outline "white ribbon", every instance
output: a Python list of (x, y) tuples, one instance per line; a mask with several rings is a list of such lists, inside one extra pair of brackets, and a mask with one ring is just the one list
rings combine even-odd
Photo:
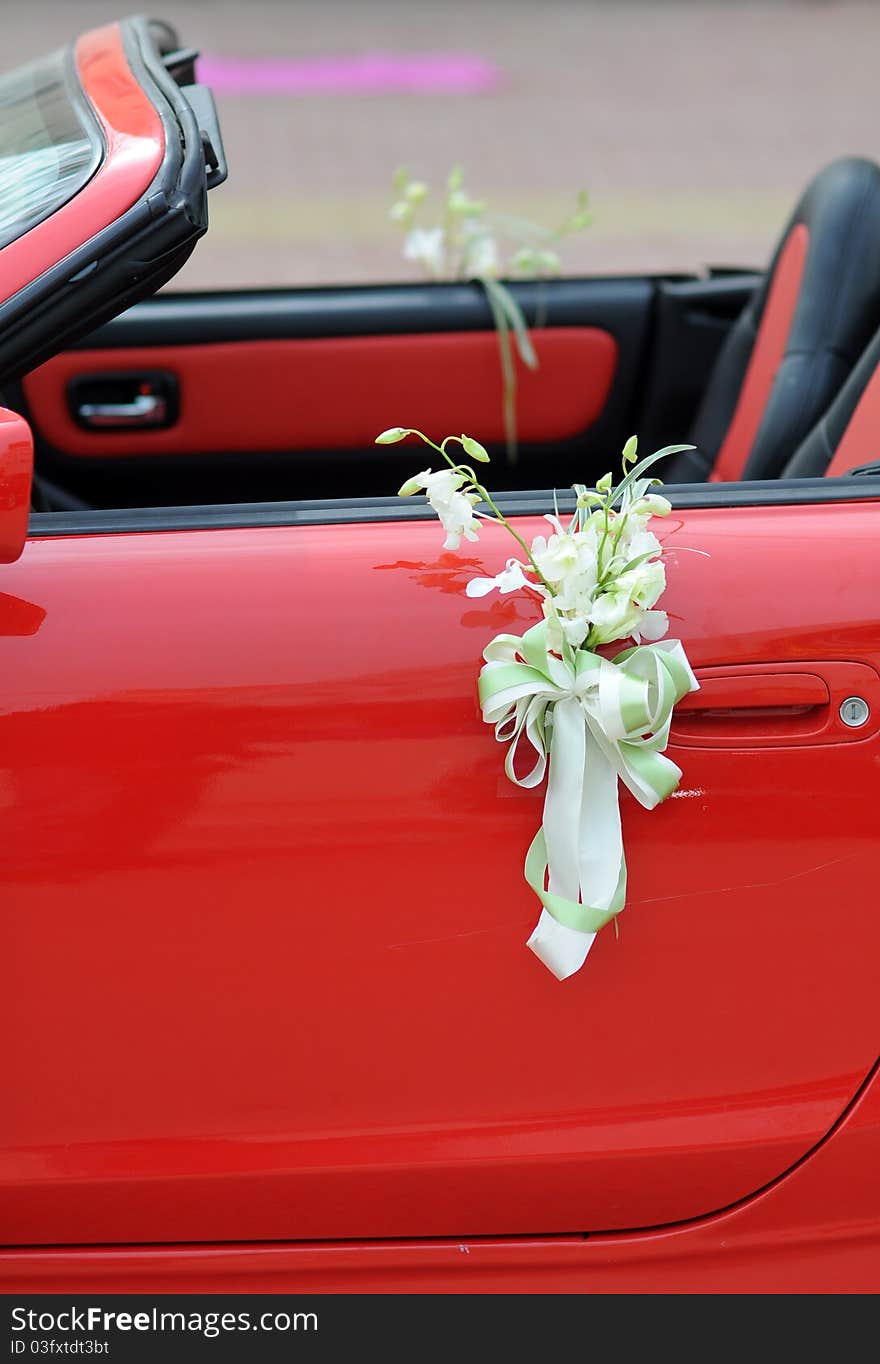
[[(652, 809), (677, 787), (682, 771), (664, 755), (674, 703), (698, 685), (679, 640), (627, 648), (611, 662), (589, 651), (564, 648), (561, 655), (549, 650), (544, 622), (522, 636), (500, 635), (487, 646), (479, 681), (483, 720), (494, 725), (497, 740), (510, 743), (504, 764), (508, 777), (520, 787), (532, 788), (548, 773), (542, 825), (526, 856), (525, 877), (543, 905), (541, 915), (527, 945), (559, 980), (581, 968), (598, 931), (625, 906), (626, 874), (618, 796), (618, 777), (645, 808)], [(519, 777), (514, 766), (518, 743), (523, 734), (536, 756), (531, 771)]]

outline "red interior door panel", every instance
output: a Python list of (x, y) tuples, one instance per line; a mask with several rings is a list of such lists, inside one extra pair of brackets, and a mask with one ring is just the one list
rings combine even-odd
[[(46, 362), (23, 381), (31, 418), (40, 435), (58, 450), (70, 455), (119, 457), (133, 455), (263, 451), (328, 450), (371, 446), (376, 434), (388, 425), (388, 412), (431, 432), (476, 431), (488, 442), (503, 441), (502, 385), (497, 336), (492, 332), (430, 332), (407, 335), (232, 341), (211, 344), (68, 352)], [(603, 412), (615, 376), (618, 350), (614, 336), (600, 328), (584, 326), (535, 328), (533, 338), (540, 365), (531, 371), (518, 360), (518, 434), (520, 441), (562, 441), (585, 433)], [(140, 370), (168, 372), (177, 382), (181, 401), (178, 419), (165, 429), (128, 431), (88, 430), (75, 422), (67, 385), (90, 374)]]

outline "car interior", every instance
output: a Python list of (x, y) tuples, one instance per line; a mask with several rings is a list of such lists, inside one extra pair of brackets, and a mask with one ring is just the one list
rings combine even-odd
[(164, 294), (137, 304), (27, 375), (6, 395), (9, 405), (28, 416), (36, 441), (35, 511), (64, 511), (293, 501), (393, 495), (413, 456), (407, 447), (377, 449), (372, 437), (389, 424), (410, 424), (438, 435), (466, 428), (493, 452), (496, 483), (508, 489), (562, 486), (599, 477), (633, 430), (646, 448), (689, 439), (698, 448), (675, 458), (663, 475), (668, 484), (837, 476), (869, 465), (876, 452), (861, 399), (876, 368), (880, 336), (866, 349), (880, 311), (880, 169), (863, 159), (846, 159), (824, 169), (808, 187), (781, 236), (766, 275), (714, 269), (705, 277), (554, 279), (511, 286), (533, 330), (541, 366), (535, 374), (520, 367), (520, 446), (515, 464), (506, 458), (501, 431), (501, 380), (488, 306), (477, 283)]
[[(539, 365), (532, 371), (517, 361), (517, 447), (513, 454), (505, 446), (501, 366), (489, 303), (479, 282), (155, 293), (174, 276), (207, 226), (206, 192), (226, 176), (222, 144), (209, 92), (196, 84), (195, 59), (165, 26), (126, 20), (129, 66), (155, 85), (152, 101), (164, 110), (167, 223), (157, 245), (155, 224), (127, 225), (123, 213), (98, 262), (71, 273), (72, 256), (45, 297), (31, 297), (42, 278), (18, 294), (0, 355), (4, 403), (29, 421), (34, 435), (33, 531), (39, 534), (83, 514), (367, 500), (376, 514), (412, 467), (411, 445), (376, 447), (374, 436), (390, 425), (414, 426), (436, 437), (466, 430), (491, 450), (494, 486), (512, 493), (592, 482), (604, 473), (634, 431), (644, 451), (671, 443), (693, 443), (660, 471), (664, 482), (712, 497), (708, 484), (773, 484), (779, 497), (799, 498), (806, 479), (874, 472), (871, 409), (880, 312), (880, 169), (865, 158), (843, 158), (826, 167), (810, 182), (781, 233), (766, 273), (722, 267), (689, 276), (550, 278), (509, 285), (531, 329)], [(170, 153), (172, 127), (181, 130), (183, 153)], [(145, 233), (150, 232), (152, 259), (145, 267)], [(83, 244), (84, 261), (96, 255), (94, 241)]]

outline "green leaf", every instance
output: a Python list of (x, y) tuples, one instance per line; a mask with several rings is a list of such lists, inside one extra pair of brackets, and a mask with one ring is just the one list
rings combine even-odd
[(629, 472), (614, 491), (614, 502), (618, 501), (622, 495), (644, 472), (648, 468), (661, 459), (675, 453), (697, 448), (689, 444), (667, 446), (638, 462)]
[(507, 288), (497, 280), (482, 277), (481, 281), (488, 293), (493, 293), (499, 307), (507, 319), (514, 333), (519, 354), (524, 364), (531, 369), (538, 369), (538, 359), (531, 342), (525, 318), (520, 307)]
[(508, 320), (499, 299), (499, 290), (503, 291), (496, 281), (488, 277), (480, 277), (484, 288), (498, 338), (503, 388), (503, 409), (508, 465), (515, 465), (517, 458), (516, 413), (516, 396), (517, 382), (511, 347)]
[(461, 445), (467, 455), (471, 458), (484, 463), (488, 463), (490, 459), (488, 453), (482, 444), (469, 436), (462, 434), (461, 439)]

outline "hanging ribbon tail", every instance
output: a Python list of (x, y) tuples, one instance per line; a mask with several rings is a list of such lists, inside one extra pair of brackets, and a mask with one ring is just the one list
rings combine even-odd
[[(494, 725), (497, 740), (510, 743), (504, 767), (510, 780), (523, 787), (533, 787), (548, 775), (542, 825), (526, 854), (525, 878), (543, 908), (527, 945), (560, 981), (581, 968), (599, 931), (625, 907), (626, 873), (618, 797), (619, 778), (646, 809), (652, 809), (676, 788), (682, 772), (662, 751), (667, 744), (673, 706), (698, 685), (679, 640), (626, 649), (611, 661), (588, 651), (551, 651), (543, 621), (521, 637), (499, 636), (485, 649), (479, 687), (484, 720)], [(518, 743), (524, 735), (535, 756), (531, 770), (519, 777), (513, 767)]]
[(580, 969), (599, 930), (623, 907), (625, 896), (625, 867), (617, 795), (617, 773), (600, 749), (587, 726), (581, 698), (565, 697), (554, 705), (548, 777), (542, 827), (527, 857), (525, 875), (543, 906), (540, 920), (527, 945), (560, 981)]
[(578, 971), (584, 963), (597, 935), (593, 933), (584, 933), (573, 930), (558, 921), (546, 910), (542, 910), (535, 928), (525, 944), (560, 982)]

